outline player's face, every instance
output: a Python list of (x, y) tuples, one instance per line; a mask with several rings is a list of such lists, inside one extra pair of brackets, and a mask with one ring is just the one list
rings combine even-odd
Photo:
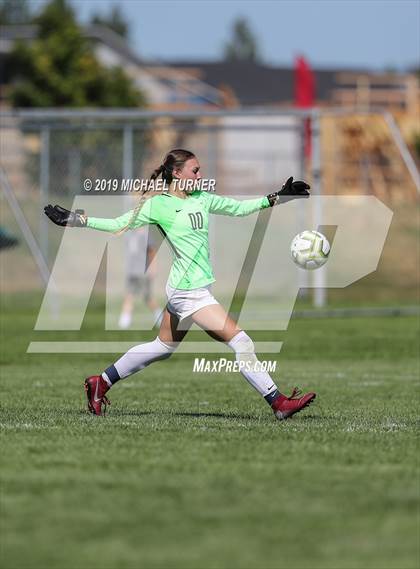
[(182, 180), (186, 180), (190, 179), (195, 180), (200, 180), (202, 177), (200, 171), (200, 164), (196, 158), (191, 158), (185, 162), (182, 168), (175, 171), (174, 173), (176, 178)]

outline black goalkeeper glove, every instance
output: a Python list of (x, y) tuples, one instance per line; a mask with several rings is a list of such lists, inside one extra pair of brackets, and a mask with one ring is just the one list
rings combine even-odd
[(310, 187), (306, 182), (302, 181), (293, 181), (293, 177), (289, 177), (289, 178), (283, 186), (281, 190), (268, 195), (267, 197), (270, 203), (270, 207), (283, 203), (285, 203), (294, 199), (304, 198), (308, 198), (310, 195), (308, 191)]
[(75, 212), (70, 211), (57, 205), (53, 206), (49, 204), (48, 206), (44, 207), (44, 213), (48, 216), (51, 221), (57, 225), (61, 226), (82, 227), (86, 227), (87, 223), (87, 217), (85, 214), (84, 210), (80, 209), (75, 210)]

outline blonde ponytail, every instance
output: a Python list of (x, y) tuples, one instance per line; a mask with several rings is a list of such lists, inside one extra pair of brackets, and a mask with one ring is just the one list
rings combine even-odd
[[(116, 232), (115, 231), (116, 235), (120, 235), (124, 233), (128, 230), (131, 229), (133, 224), (141, 210), (148, 196), (147, 195), (150, 191), (151, 186), (146, 189), (142, 191), (138, 203), (134, 209), (132, 214), (126, 226)], [(163, 164), (156, 168), (150, 176), (149, 181), (151, 182), (157, 179), (161, 175), (164, 170), (164, 166)]]
[[(167, 154), (162, 164), (157, 168), (153, 172), (149, 179), (150, 182), (155, 181), (160, 175), (168, 186), (173, 182), (173, 170), (182, 168), (187, 160), (195, 158), (195, 155), (190, 151), (183, 149), (174, 149)], [(126, 226), (116, 232), (116, 235), (120, 235), (131, 229), (148, 196), (147, 196), (154, 184), (150, 184), (148, 188), (141, 193), (138, 204), (134, 209), (132, 214)]]

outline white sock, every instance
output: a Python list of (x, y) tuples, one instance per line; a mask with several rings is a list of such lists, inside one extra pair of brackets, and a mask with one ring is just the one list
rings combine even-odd
[[(116, 362), (115, 361), (114, 367), (118, 373), (120, 380), (143, 369), (153, 362), (169, 358), (179, 345), (174, 342), (170, 344), (163, 342), (158, 336), (154, 341), (137, 345), (132, 348)], [(110, 378), (113, 384), (115, 382)]]
[(278, 389), (276, 385), (268, 373), (263, 371), (254, 371), (255, 363), (259, 361), (255, 354), (255, 347), (250, 337), (243, 331), (241, 331), (226, 344), (235, 352), (237, 361), (242, 363), (241, 373), (250, 384), (264, 397)]
[(119, 319), (119, 323), (118, 324), (120, 329), (126, 329), (130, 327), (132, 321), (132, 317), (131, 313), (127, 312), (122, 312)]

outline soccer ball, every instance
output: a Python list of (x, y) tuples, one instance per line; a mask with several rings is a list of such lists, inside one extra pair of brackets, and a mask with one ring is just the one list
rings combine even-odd
[(322, 234), (314, 230), (307, 230), (295, 236), (291, 244), (291, 255), (294, 262), (301, 268), (311, 270), (317, 269), (326, 263), (330, 250), (330, 245), (326, 237)]

